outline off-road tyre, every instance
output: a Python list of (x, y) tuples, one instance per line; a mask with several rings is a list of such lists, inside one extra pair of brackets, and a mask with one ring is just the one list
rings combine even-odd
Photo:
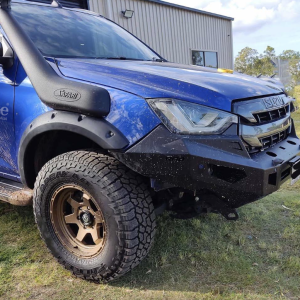
[[(153, 243), (155, 232), (155, 216), (153, 204), (147, 187), (140, 176), (127, 168), (114, 158), (93, 151), (74, 151), (58, 156), (46, 163), (39, 173), (34, 188), (34, 209), (35, 219), (41, 235), (47, 247), (60, 264), (73, 273), (77, 277), (95, 282), (108, 282), (120, 277), (134, 268), (146, 257)], [(69, 251), (62, 243), (54, 229), (50, 216), (50, 202), (55, 192), (64, 185), (75, 185), (81, 187), (94, 197), (102, 212), (106, 226), (106, 241), (102, 251), (97, 256), (90, 258), (82, 258)]]

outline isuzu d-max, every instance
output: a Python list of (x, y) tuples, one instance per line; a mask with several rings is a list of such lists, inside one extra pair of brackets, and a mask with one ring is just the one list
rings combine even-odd
[(294, 107), (293, 101), (278, 85), (243, 75), (225, 73), (221, 70), (170, 63), (134, 36), (114, 23), (92, 12), (64, 8), (56, 1), (50, 5), (21, 1), (0, 0), (0, 141), (0, 200), (16, 205), (33, 205), (36, 222), (42, 237), (50, 251), (58, 261), (77, 276), (92, 281), (110, 281), (126, 273), (139, 264), (149, 251), (154, 239), (156, 216), (165, 209), (172, 211), (174, 217), (192, 217), (205, 212), (219, 212), (229, 220), (237, 220), (236, 208), (257, 200), (278, 190), (281, 184), (291, 178), (293, 182), (299, 179), (300, 171), (299, 154), (300, 146), (291, 117)]

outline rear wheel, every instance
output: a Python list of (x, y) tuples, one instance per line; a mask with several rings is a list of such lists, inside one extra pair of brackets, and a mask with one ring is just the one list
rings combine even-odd
[(88, 280), (97, 281), (101, 280), (110, 281), (126, 273), (139, 264), (148, 253), (153, 241), (155, 230), (155, 217), (153, 204), (147, 188), (139, 176), (126, 168), (115, 159), (95, 152), (81, 151), (75, 151), (59, 156), (48, 162), (39, 173), (34, 190), (34, 210), (37, 224), (41, 234), (48, 248), (58, 261), (77, 276)]

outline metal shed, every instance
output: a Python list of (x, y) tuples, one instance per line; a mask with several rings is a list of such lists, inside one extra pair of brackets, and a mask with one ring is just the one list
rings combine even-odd
[[(88, 1), (89, 0), (59, 0), (62, 6), (70, 8), (74, 8), (87, 9), (89, 8)], [(52, 2), (52, 0), (28, 0), (28, 1), (44, 3), (45, 4), (51, 4)]]
[[(114, 21), (142, 40), (169, 61), (186, 64), (194, 64), (215, 67), (233, 69), (233, 48), (232, 25), (233, 18), (211, 13), (158, 0), (60, 0), (63, 6), (89, 9), (98, 13)], [(133, 15), (130, 19), (123, 14), (127, 10), (132, 11)], [(34, 0), (42, 2), (51, 2), (51, 0)]]
[[(89, 0), (89, 5), (90, 9), (114, 21), (135, 35), (151, 47), (165, 58), (170, 61), (186, 64), (203, 64), (209, 66), (233, 69), (233, 57), (232, 18), (190, 8), (177, 5), (163, 1), (155, 0)], [(122, 12), (131, 9), (134, 13), (132, 18), (126, 18)]]

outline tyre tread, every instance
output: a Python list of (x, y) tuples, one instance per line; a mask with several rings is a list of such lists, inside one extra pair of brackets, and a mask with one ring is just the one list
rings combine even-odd
[[(36, 212), (41, 210), (39, 199), (40, 190), (46, 179), (49, 175), (59, 171), (64, 168), (71, 172), (76, 172), (81, 171), (84, 175), (85, 179), (99, 185), (108, 197), (110, 206), (114, 212), (114, 216), (118, 224), (118, 231), (119, 243), (118, 256), (115, 260), (113, 265), (108, 268), (104, 271), (105, 265), (92, 270), (75, 268), (60, 257), (56, 257), (57, 261), (77, 277), (96, 282), (103, 281), (107, 282), (115, 279), (123, 275), (131, 270), (141, 262), (147, 255), (153, 243), (156, 224), (155, 217), (154, 207), (147, 187), (140, 176), (127, 168), (114, 158), (107, 156), (95, 151), (74, 151), (63, 154), (47, 162), (39, 173), (35, 183), (34, 194), (34, 207), (35, 219), (37, 220)], [(46, 242), (41, 232), (40, 232), (42, 239)], [(47, 249), (51, 252), (51, 248)]]

